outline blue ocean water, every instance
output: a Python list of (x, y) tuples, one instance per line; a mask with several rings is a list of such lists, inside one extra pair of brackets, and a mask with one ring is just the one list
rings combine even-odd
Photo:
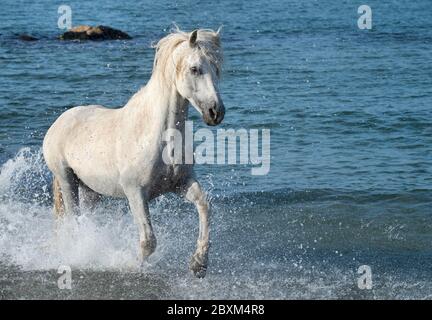
[[(364, 3), (356, 1), (215, 1), (211, 3), (200, 1), (93, 1), (19, 1), (3, 0), (1, 5), (0, 40), (0, 298), (66, 297), (157, 298), (432, 298), (432, 65), (432, 3), (427, 0), (413, 2), (367, 1), (373, 12), (372, 30), (359, 30), (357, 8)], [(212, 239), (209, 274), (204, 280), (196, 280), (187, 274), (187, 265), (197, 235), (197, 218), (192, 207), (171, 196), (163, 197), (152, 204), (152, 215), (159, 242), (159, 248), (146, 270), (136, 270), (136, 231), (124, 201), (109, 200), (95, 212), (85, 214), (74, 220), (56, 246), (52, 246), (52, 226), (50, 176), (40, 152), (43, 137), (51, 123), (64, 111), (76, 105), (100, 104), (112, 107), (122, 106), (150, 77), (154, 52), (150, 45), (168, 33), (174, 22), (186, 30), (224, 27), (221, 35), (226, 58), (220, 87), (227, 111), (221, 128), (271, 129), (271, 169), (267, 176), (252, 176), (249, 165), (203, 165), (196, 168), (198, 176), (211, 195), (213, 204)], [(57, 28), (57, 7), (62, 4), (71, 5), (73, 24), (105, 24), (127, 32), (134, 37), (128, 41), (84, 42), (63, 42), (55, 39), (62, 31)], [(80, 275), (73, 290), (66, 293), (56, 288), (56, 267), (67, 263)], [(371, 291), (357, 288), (357, 268), (365, 264), (372, 268), (374, 285)], [(16, 39), (21, 33), (34, 34), (40, 41), (24, 42)], [(190, 111), (196, 128), (205, 127), (196, 111)]]

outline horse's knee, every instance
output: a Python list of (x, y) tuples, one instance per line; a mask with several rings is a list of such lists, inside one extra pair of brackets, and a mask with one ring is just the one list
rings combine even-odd
[(191, 184), (186, 193), (186, 199), (187, 199), (198, 206), (208, 209), (209, 204), (208, 202), (206, 193), (202, 190), (198, 182), (195, 182)]
[(141, 252), (142, 257), (143, 259), (148, 257), (149, 256), (156, 250), (157, 242), (157, 241), (153, 234), (149, 239), (140, 242)]

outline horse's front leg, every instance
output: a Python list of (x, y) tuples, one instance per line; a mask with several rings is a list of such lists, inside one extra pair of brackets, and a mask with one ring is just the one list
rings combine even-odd
[(155, 251), (156, 247), (156, 239), (154, 235), (150, 219), (148, 204), (148, 199), (146, 196), (146, 194), (141, 187), (137, 187), (128, 187), (124, 188), (125, 193), (127, 197), (131, 211), (133, 215), (135, 223), (138, 225), (140, 241), (141, 255), (143, 260), (149, 256)]
[(207, 268), (208, 260), (209, 238), (209, 216), (210, 206), (205, 193), (202, 189), (200, 185), (195, 179), (191, 178), (187, 183), (184, 190), (186, 199), (194, 203), (198, 211), (199, 217), (199, 233), (196, 251), (192, 257), (190, 264), (190, 268), (196, 277), (202, 278), (205, 276)]

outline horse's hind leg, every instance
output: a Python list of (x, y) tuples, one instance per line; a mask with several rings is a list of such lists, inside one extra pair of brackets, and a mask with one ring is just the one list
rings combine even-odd
[(87, 186), (81, 181), (79, 181), (79, 200), (80, 206), (86, 209), (90, 210), (94, 210), (94, 209), (100, 200), (102, 196), (98, 193), (94, 191)]
[(56, 174), (54, 178), (53, 184), (54, 202), (54, 211), (57, 217), (65, 216), (63, 214), (69, 214), (77, 212), (78, 204), (78, 179), (70, 168), (66, 168), (61, 174)]

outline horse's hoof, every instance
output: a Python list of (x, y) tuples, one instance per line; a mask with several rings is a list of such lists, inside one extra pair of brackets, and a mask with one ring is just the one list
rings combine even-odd
[(140, 242), (141, 252), (142, 258), (143, 260), (147, 258), (149, 256), (155, 251), (157, 242), (156, 243), (156, 239), (151, 239), (153, 240), (143, 242), (145, 241)]
[(207, 268), (207, 262), (205, 258), (201, 258), (200, 256), (194, 255), (191, 260), (190, 265), (190, 269), (196, 278), (204, 278), (206, 274)]
[(148, 269), (151, 265), (148, 261), (143, 259), (140, 263), (139, 266), (140, 270), (143, 271)]

